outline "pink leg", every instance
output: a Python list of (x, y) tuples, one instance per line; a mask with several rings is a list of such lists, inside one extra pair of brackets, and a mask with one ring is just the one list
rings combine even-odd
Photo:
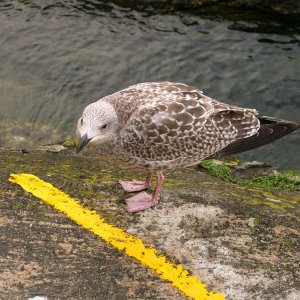
[(133, 180), (135, 181), (119, 181), (119, 182), (122, 186), (125, 191), (129, 192), (133, 192), (140, 191), (146, 189), (150, 186), (152, 176), (152, 172), (150, 170), (147, 175), (146, 181), (145, 182), (139, 181)]
[(127, 210), (130, 212), (135, 212), (147, 209), (148, 208), (157, 204), (159, 200), (161, 188), (163, 183), (164, 177), (161, 171), (157, 171), (157, 184), (153, 196), (150, 195), (145, 192), (138, 193), (138, 194), (130, 198), (126, 199), (126, 202), (128, 206)]

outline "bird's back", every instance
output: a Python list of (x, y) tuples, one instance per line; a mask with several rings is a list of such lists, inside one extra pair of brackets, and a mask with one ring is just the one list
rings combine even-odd
[(170, 168), (194, 164), (220, 150), (237, 139), (251, 136), (257, 132), (259, 125), (255, 110), (241, 108), (226, 104), (206, 96), (198, 89), (181, 83), (159, 82), (141, 83), (120, 91), (111, 96), (111, 100), (114, 104), (121, 123), (120, 143), (116, 150), (126, 160), (149, 167), (155, 168), (159, 167)]

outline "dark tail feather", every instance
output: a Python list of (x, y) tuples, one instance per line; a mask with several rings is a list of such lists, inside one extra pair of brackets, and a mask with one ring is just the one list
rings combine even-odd
[(260, 128), (258, 132), (254, 135), (250, 137), (243, 139), (238, 140), (228, 145), (223, 149), (218, 152), (210, 157), (221, 157), (235, 154), (247, 151), (264, 145), (274, 141), (292, 132), (300, 127), (300, 122), (292, 122), (263, 116), (258, 118), (260, 121)]

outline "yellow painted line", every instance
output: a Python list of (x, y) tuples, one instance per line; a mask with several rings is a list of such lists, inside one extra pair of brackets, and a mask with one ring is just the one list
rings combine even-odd
[(75, 200), (66, 194), (56, 188), (51, 184), (46, 182), (31, 174), (11, 174), (9, 180), (14, 183), (18, 184), (26, 191), (41, 199), (66, 215), (78, 224), (92, 232), (117, 249), (125, 252), (128, 256), (133, 257), (143, 265), (148, 267), (158, 275), (161, 279), (169, 281), (172, 285), (180, 290), (184, 294), (192, 299), (203, 300), (221, 300), (225, 299), (224, 295), (207, 290), (205, 285), (196, 277), (192, 275), (180, 265), (177, 265), (170, 261), (163, 255), (153, 248), (144, 244), (142, 240), (127, 233), (123, 230), (107, 223), (97, 212), (84, 208)]

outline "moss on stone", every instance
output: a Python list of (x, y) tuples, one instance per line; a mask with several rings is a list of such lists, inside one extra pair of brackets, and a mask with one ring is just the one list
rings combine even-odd
[(213, 160), (206, 160), (201, 163), (202, 167), (211, 175), (222, 179), (227, 182), (234, 183), (252, 188), (258, 188), (279, 189), (296, 190), (300, 190), (300, 181), (296, 180), (295, 173), (289, 172), (270, 174), (266, 176), (260, 176), (254, 177), (250, 179), (243, 179), (235, 177), (232, 173), (230, 167), (221, 161)]
[(77, 147), (78, 145), (78, 141), (76, 140), (67, 140), (63, 142), (63, 146), (68, 148), (69, 147)]
[(214, 176), (222, 179), (227, 182), (236, 182), (235, 178), (232, 175), (229, 167), (221, 162), (220, 163), (216, 163), (218, 162), (214, 160), (204, 160), (201, 164), (201, 165), (204, 169), (208, 171), (208, 173)]

